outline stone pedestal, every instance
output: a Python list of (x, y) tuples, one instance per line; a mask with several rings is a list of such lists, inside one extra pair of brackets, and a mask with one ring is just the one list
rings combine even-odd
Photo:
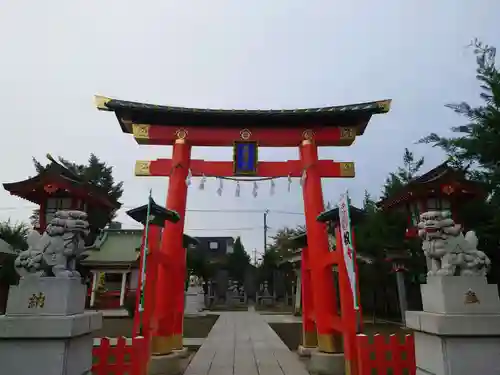
[(496, 285), (488, 285), (485, 277), (473, 276), (430, 276), (421, 288), (423, 305), (423, 311), (407, 311), (406, 316), (406, 325), (415, 331), (415, 345), (417, 369), (417, 375), (468, 375), (472, 374), (491, 375), (500, 374), (500, 301)]
[(311, 357), (311, 353), (319, 351), (317, 347), (308, 347), (301, 345), (299, 345), (297, 350), (297, 354), (301, 357)]
[(102, 315), (97, 312), (84, 312), (86, 289), (79, 278), (62, 278), (50, 277), (42, 278), (31, 276), (21, 279), (19, 285), (10, 289), (6, 315), (0, 317), (0, 354), (1, 372), (6, 374), (27, 375), (41, 374), (62, 375), (79, 375), (88, 374), (92, 365), (92, 349), (93, 345), (92, 332), (100, 329), (102, 325)]
[(321, 375), (342, 375), (346, 374), (345, 364), (344, 353), (325, 353), (317, 350), (310, 353), (310, 360), (309, 364), (308, 369), (311, 373)]

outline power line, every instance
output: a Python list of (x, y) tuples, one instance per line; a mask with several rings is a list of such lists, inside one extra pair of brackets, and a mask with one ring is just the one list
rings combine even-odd
[(245, 231), (260, 230), (263, 228), (261, 227), (245, 227), (241, 228), (187, 228), (184, 230), (189, 231)]

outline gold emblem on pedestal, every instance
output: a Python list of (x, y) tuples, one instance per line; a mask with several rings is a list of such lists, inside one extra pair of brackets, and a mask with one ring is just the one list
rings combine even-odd
[(355, 177), (355, 166), (353, 162), (341, 162), (340, 165), (340, 171), (341, 177)]
[(150, 125), (138, 124), (132, 124), (132, 131), (133, 135), (136, 140), (145, 140), (149, 139), (149, 133)]
[(135, 170), (135, 176), (149, 176), (151, 175), (150, 170), (150, 161), (136, 161)]
[(473, 304), (480, 303), (480, 301), (477, 296), (476, 293), (469, 289), (465, 294), (464, 304)]
[(43, 308), (45, 305), (45, 295), (41, 292), (37, 293), (39, 294), (32, 294), (28, 301), (28, 308)]

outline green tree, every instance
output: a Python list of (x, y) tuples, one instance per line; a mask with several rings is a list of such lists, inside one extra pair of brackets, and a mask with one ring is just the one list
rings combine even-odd
[(489, 199), (470, 202), (462, 206), (459, 213), (467, 229), (474, 229), (478, 235), (480, 249), (486, 252), (492, 261), (492, 269), (491, 276), (496, 282), (500, 281), (500, 258), (498, 253), (500, 218), (500, 73), (496, 65), (496, 49), (476, 39), (471, 43), (476, 60), (476, 76), (481, 90), (480, 95), (481, 104), (474, 106), (465, 102), (445, 105), (466, 119), (468, 123), (451, 128), (455, 136), (447, 137), (432, 133), (419, 141), (422, 143), (431, 144), (435, 147), (441, 148), (447, 155), (452, 165), (465, 171), (470, 178), (483, 184)]
[(214, 276), (215, 272), (215, 265), (208, 258), (205, 252), (201, 251), (196, 248), (192, 249), (187, 249), (187, 255), (186, 261), (188, 272), (188, 276), (193, 275), (197, 276), (201, 278), (206, 282)]
[[(12, 246), (14, 251), (19, 252), (28, 249), (27, 239), (30, 229), (28, 225), (24, 223), (13, 223), (9, 220), (0, 223), (0, 238)], [(5, 259), (2, 266), (0, 268), (0, 281), (9, 285), (14, 285), (18, 283), (19, 278), (14, 267), (14, 256), (10, 256)]]
[(468, 120), (467, 124), (454, 127), (450, 130), (458, 135), (451, 137), (444, 137), (434, 133), (420, 140), (421, 143), (431, 144), (445, 151), (451, 162), (456, 166), (468, 172), (474, 178), (486, 182), (494, 195), (498, 195), (500, 187), (500, 137), (500, 73), (495, 65), (496, 49), (481, 42), (476, 39), (471, 44), (475, 55), (477, 64), (476, 75), (481, 90), (480, 97), (482, 103), (476, 107), (464, 102), (445, 105)]
[(244, 279), (245, 273), (250, 264), (250, 256), (245, 250), (244, 246), (241, 241), (241, 237), (237, 237), (234, 243), (233, 248), (233, 252), (227, 255), (227, 266), (229, 275), (233, 280), (237, 280), (238, 282), (243, 283)]
[(396, 172), (391, 172), (387, 178), (383, 187), (382, 197), (385, 198), (398, 193), (401, 189), (413, 179), (418, 176), (418, 173), (425, 162), (423, 157), (417, 159), (413, 152), (409, 151), (409, 149), (405, 148), (403, 156), (403, 166), (397, 168)]
[[(51, 162), (45, 165), (39, 162), (37, 159), (33, 158), (33, 162), (37, 173), (40, 173), (49, 168), (52, 162), (58, 162), (78, 178), (96, 187), (106, 194), (112, 203), (117, 203), (123, 193), (123, 182), (115, 182), (113, 175), (113, 167), (100, 160), (95, 154), (91, 154), (87, 164), (78, 164), (58, 156), (58, 161), (55, 161), (52, 157), (48, 156)], [(110, 212), (108, 216), (104, 215), (99, 211), (88, 211), (88, 219), (93, 233), (103, 228), (115, 218), (116, 212)], [(35, 209), (29, 220), (33, 224), (39, 220), (39, 210)]]

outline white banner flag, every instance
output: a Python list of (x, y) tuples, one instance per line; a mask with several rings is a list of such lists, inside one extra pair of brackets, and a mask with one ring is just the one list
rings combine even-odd
[(343, 255), (350, 284), (353, 298), (354, 309), (359, 311), (359, 303), (358, 305), (355, 265), (355, 250), (352, 243), (351, 226), (349, 212), (349, 201), (348, 194), (346, 193), (341, 196), (339, 204), (339, 215), (340, 231)]

